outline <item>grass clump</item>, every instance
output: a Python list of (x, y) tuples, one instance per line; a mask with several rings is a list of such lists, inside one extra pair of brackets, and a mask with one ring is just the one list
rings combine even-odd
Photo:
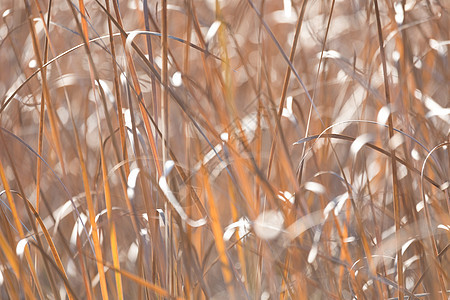
[(1, 1), (0, 54), (2, 65), (0, 77), (0, 296), (6, 299), (172, 299), (347, 299), (416, 298), (447, 299), (449, 292), (449, 132), (449, 8), (446, 1), (189, 1), (83, 1), (22, 1)]

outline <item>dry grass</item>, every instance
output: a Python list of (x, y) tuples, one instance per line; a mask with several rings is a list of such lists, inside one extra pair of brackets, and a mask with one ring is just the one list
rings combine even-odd
[(171, 298), (204, 299), (352, 299), (411, 298), (449, 299), (450, 180), (449, 35), (449, 1), (336, 1), (332, 0), (240, 1), (166, 1), (2, 0), (0, 27), (0, 299), (156, 299)]

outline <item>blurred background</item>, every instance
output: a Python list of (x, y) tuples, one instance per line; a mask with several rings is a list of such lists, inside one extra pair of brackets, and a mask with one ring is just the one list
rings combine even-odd
[(0, 4), (0, 198), (1, 216), (0, 291), (3, 298), (115, 298), (264, 299), (332, 299), (409, 297), (447, 298), (445, 291), (449, 288), (449, 137), (450, 130), (449, 83), (449, 3), (445, 1), (325, 1), (319, 0), (249, 1), (94, 1), (2, 0)]

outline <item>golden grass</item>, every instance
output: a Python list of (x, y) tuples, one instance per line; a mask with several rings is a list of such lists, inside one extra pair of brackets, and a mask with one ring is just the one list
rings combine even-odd
[(123, 1), (50, 1), (1, 1), (0, 6), (0, 199), (0, 299), (178, 299), (447, 299), (449, 294), (450, 180), (449, 43), (449, 4), (445, 1), (254, 1), (133, 0)]

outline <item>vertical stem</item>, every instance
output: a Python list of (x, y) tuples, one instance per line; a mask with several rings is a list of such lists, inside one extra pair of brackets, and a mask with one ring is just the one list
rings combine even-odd
[[(167, 0), (161, 0), (162, 7), (161, 18), (161, 53), (162, 61), (161, 80), (162, 84), (161, 103), (161, 108), (163, 120), (163, 126), (162, 130), (163, 138), (162, 147), (163, 165), (167, 161), (168, 153), (167, 145), (169, 144), (169, 120), (168, 93), (167, 89), (168, 79), (168, 40), (167, 17)], [(166, 257), (168, 270), (166, 279), (167, 281), (169, 292), (173, 293), (174, 289), (172, 280), (173, 278), (173, 268), (171, 235), (171, 225), (172, 221), (170, 209), (170, 206), (166, 201), (165, 206), (166, 220), (165, 233), (166, 249), (167, 253)]]
[[(402, 300), (404, 296), (403, 291), (404, 287), (403, 264), (401, 249), (402, 249), (400, 242), (400, 228), (401, 230), (400, 221), (401, 218), (400, 213), (400, 201), (398, 193), (398, 187), (397, 172), (395, 154), (395, 149), (391, 149), (391, 162), (393, 185), (393, 196), (394, 214), (396, 233), (396, 238), (397, 260), (398, 258), (397, 264), (398, 286), (399, 286), (398, 293), (398, 298)], [(375, 0), (374, 3), (377, 22), (377, 27), (381, 60), (382, 64), (384, 81), (386, 104), (390, 107), (391, 106), (389, 84), (386, 63), (386, 59), (383, 45), (384, 41), (383, 39), (379, 9), (377, 0)], [(392, 114), (389, 114), (388, 119), (388, 125), (389, 137), (391, 140), (394, 134), (393, 125)]]

